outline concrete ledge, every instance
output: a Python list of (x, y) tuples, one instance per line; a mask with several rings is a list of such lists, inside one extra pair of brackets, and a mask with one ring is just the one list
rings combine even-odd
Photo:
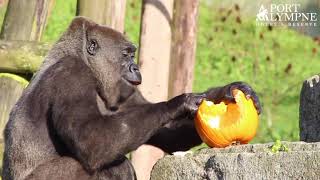
[(276, 179), (320, 179), (320, 143), (288, 142), (282, 142), (289, 150), (286, 152), (281, 152), (273, 153), (270, 149), (274, 143), (241, 145), (222, 149), (212, 148), (214, 149), (204, 149), (192, 154), (188, 154), (184, 156), (166, 156), (156, 163), (152, 171), (151, 178), (153, 180), (181, 180), (222, 179)]

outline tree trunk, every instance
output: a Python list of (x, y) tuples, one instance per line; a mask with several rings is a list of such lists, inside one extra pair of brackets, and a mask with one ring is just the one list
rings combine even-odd
[(22, 78), (18, 76), (11, 74), (4, 73), (0, 73), (0, 133), (1, 131), (0, 140), (1, 144), (3, 141), (3, 133), (2, 133), (7, 122), (9, 118), (9, 112), (10, 114), (12, 108), (21, 95), (28, 82)]
[(10, 0), (7, 9), (2, 27), (1, 35), (0, 35), (2, 39), (9, 40), (22, 40), (39, 41), (41, 37), (43, 31), (46, 24), (47, 16), (49, 10), (53, 4), (53, 0)]
[(84, 0), (78, 0), (77, 7), (77, 15), (85, 16), (100, 24), (108, 25), (108, 26), (121, 32), (125, 31), (124, 30), (125, 11), (126, 7), (126, 0), (90, 0), (92, 1)]
[(131, 161), (134, 167), (137, 177), (138, 180), (149, 180), (150, 178), (150, 174), (155, 163), (165, 155), (165, 154), (161, 149), (151, 145), (150, 145), (145, 144), (141, 146), (131, 154)]
[[(152, 102), (157, 102), (167, 100), (168, 94), (168, 80), (170, 56), (171, 34), (171, 30), (170, 26), (171, 22), (173, 4), (173, 0), (143, 0), (142, 17), (140, 36), (139, 64), (142, 75), (142, 83), (139, 88), (146, 99)], [(153, 166), (159, 158), (163, 157), (164, 153), (161, 149), (147, 145), (143, 145), (136, 150), (132, 155), (132, 162), (139, 180), (148, 180), (150, 177), (150, 173)]]
[(315, 75), (305, 81), (304, 82), (301, 90), (300, 99), (300, 120), (299, 124), (300, 126), (300, 139), (301, 141), (310, 142), (319, 142), (320, 140), (320, 85), (320, 77), (319, 75)]
[(173, 0), (144, 0), (143, 2), (142, 21), (140, 33), (139, 64), (143, 79), (142, 85), (139, 87), (143, 94), (149, 101), (156, 102), (162, 101), (168, 99), (168, 87), (169, 69), (170, 57), (171, 35), (171, 26), (170, 28), (172, 14)]
[(169, 98), (171, 98), (180, 94), (187, 92), (192, 92), (192, 86), (194, 73), (194, 69), (196, 48), (196, 39), (197, 23), (198, 7), (199, 1), (197, 0), (182, 1), (176, 0), (174, 6), (174, 10), (175, 8), (173, 19), (172, 34), (171, 59), (170, 63), (169, 84), (168, 94)]

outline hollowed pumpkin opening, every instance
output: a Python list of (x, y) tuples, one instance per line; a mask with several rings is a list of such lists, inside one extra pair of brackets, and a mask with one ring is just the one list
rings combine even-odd
[(199, 107), (195, 120), (195, 124), (197, 131), (201, 138), (205, 143), (211, 147), (225, 147), (231, 144), (235, 143), (246, 144), (255, 136), (258, 125), (258, 114), (252, 100), (246, 98), (243, 92), (239, 90), (234, 90), (233, 92), (235, 99), (236, 103), (232, 103), (226, 104), (224, 101), (218, 104), (214, 104), (213, 102), (204, 100)]

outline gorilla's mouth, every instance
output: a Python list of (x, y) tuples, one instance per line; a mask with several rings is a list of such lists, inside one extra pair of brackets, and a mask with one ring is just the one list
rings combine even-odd
[(141, 84), (142, 80), (141, 74), (137, 65), (133, 63), (133, 62), (132, 60), (132, 64), (130, 64), (128, 68), (122, 76), (123, 79), (132, 85), (137, 85)]
[(122, 78), (122, 79), (131, 85), (137, 85), (141, 84), (141, 80), (129, 80), (125, 78)]

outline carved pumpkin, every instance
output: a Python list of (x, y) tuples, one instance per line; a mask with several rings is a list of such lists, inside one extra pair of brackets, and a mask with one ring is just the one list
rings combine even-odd
[(242, 91), (238, 90), (233, 91), (236, 103), (232, 103), (226, 104), (224, 101), (218, 104), (214, 104), (213, 102), (204, 100), (199, 107), (195, 120), (195, 125), (198, 133), (201, 138), (208, 146), (213, 147), (225, 147), (234, 143), (246, 144), (255, 136), (258, 125), (258, 114), (253, 102), (251, 99), (247, 99)]

